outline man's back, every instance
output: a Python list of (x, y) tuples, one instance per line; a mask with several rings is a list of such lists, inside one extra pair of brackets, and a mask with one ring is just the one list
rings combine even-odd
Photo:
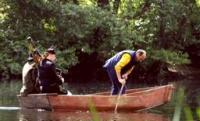
[[(42, 92), (48, 93), (49, 92), (56, 93), (59, 89), (58, 90), (59, 86), (60, 84), (61, 86), (62, 82), (58, 76), (57, 76), (55, 68), (55, 65), (51, 60), (45, 59), (44, 60), (43, 59), (39, 65), (38, 70), (38, 77), (40, 81), (40, 85), (42, 86)], [(54, 90), (55, 89), (57, 90)]]
[(127, 53), (131, 55), (132, 56), (134, 56), (135, 52), (136, 51), (128, 50), (124, 50), (120, 52), (119, 52), (109, 59), (108, 59), (104, 65), (105, 68), (113, 68), (118, 62), (121, 58), (123, 54)]
[(23, 85), (20, 91), (20, 94), (25, 95), (29, 94), (30, 93), (35, 93), (39, 90), (36, 89), (36, 87), (37, 71), (36, 66), (34, 62), (26, 62), (24, 66), (23, 65), (22, 74), (22, 81)]

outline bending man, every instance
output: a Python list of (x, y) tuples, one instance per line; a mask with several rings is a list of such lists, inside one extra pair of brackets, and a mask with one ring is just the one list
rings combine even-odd
[[(104, 68), (106, 68), (108, 74), (110, 79), (112, 82), (112, 89), (111, 93), (112, 95), (116, 95), (118, 94), (120, 90), (122, 85), (125, 85), (125, 84), (127, 79), (128, 79), (128, 75), (132, 72), (135, 66), (138, 62), (141, 62), (146, 59), (146, 51), (141, 49), (140, 49), (136, 51), (130, 50), (126, 50), (119, 52), (115, 55), (109, 59), (108, 59), (104, 65)], [(124, 86), (123, 91), (122, 89), (122, 94), (126, 93), (125, 92), (125, 88), (127, 88)]]

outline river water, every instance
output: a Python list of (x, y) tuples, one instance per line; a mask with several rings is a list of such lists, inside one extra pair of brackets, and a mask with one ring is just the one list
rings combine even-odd
[(9, 111), (3, 110), (5, 111), (0, 111), (0, 120), (3, 121), (169, 121), (171, 120), (167, 117), (163, 115), (151, 113), (121, 113), (115, 114), (111, 112), (99, 112), (96, 114), (95, 115), (89, 112), (50, 112), (46, 111), (28, 110), (15, 110)]
[[(129, 113), (124, 113), (122, 112), (115, 114), (113, 110), (113, 112), (92, 112), (88, 111), (84, 112), (79, 111), (75, 112), (54, 112), (41, 110), (21, 109), (19, 106), (16, 95), (5, 95), (1, 97), (0, 102), (0, 121), (170, 121), (170, 116), (163, 113), (163, 111), (153, 110), (153, 112), (147, 111), (136, 113), (131, 112)], [(67, 86), (70, 91), (74, 94), (83, 94), (94, 93), (104, 91), (109, 91), (110, 89), (110, 83), (95, 82), (97, 83), (93, 84), (95, 83), (90, 83), (80, 84), (74, 83), (70, 84)], [(130, 87), (131, 89), (131, 85), (129, 85)]]
[[(0, 102), (1, 100), (0, 111), (0, 121), (198, 121), (199, 117), (198, 112), (200, 114), (197, 110), (200, 104), (200, 79), (199, 81), (200, 75), (200, 71), (194, 71), (196, 72), (189, 73), (187, 72), (186, 78), (178, 81), (172, 82), (178, 87), (176, 88), (181, 88), (185, 89), (184, 94), (182, 109), (179, 113), (180, 120), (175, 120), (174, 117), (176, 107), (176, 103), (179, 102), (177, 98), (179, 94), (175, 92), (172, 99), (169, 103), (147, 111), (135, 113), (122, 113), (114, 114), (114, 112), (92, 112), (88, 111), (84, 112), (53, 112), (41, 110), (20, 109), (16, 96), (7, 98), (5, 101), (5, 97), (1, 97)], [(73, 94), (84, 94), (93, 93), (110, 90), (110, 83), (99, 82), (98, 84), (91, 84), (86, 83), (82, 84), (73, 83), (68, 85), (68, 89), (70, 89)], [(135, 88), (135, 84), (129, 84), (129, 88)], [(189, 110), (185, 110), (184, 106), (188, 107)], [(188, 115), (193, 118), (188, 118), (187, 114)], [(141, 87), (139, 84), (137, 87)], [(142, 85), (144, 87), (148, 85)], [(11, 98), (11, 101), (8, 99)], [(2, 104), (2, 100), (4, 100), (3, 102)]]
[[(92, 112), (88, 111), (84, 112), (79, 111), (75, 112), (54, 112), (42, 110), (21, 109), (18, 104), (18, 102), (16, 96), (13, 99), (12, 95), (7, 97), (2, 97), (1, 101), (0, 112), (0, 121), (170, 121), (170, 115), (166, 115), (161, 113), (164, 111), (160, 111), (156, 109), (151, 111), (146, 111), (138, 113), (128, 113), (118, 112), (116, 115), (113, 110), (113, 112)], [(68, 86), (68, 87), (74, 95), (75, 94), (84, 94), (93, 93), (110, 90), (110, 84), (108, 83), (98, 83), (98, 89), (96, 85), (96, 84), (87, 83), (81, 84), (73, 83)]]

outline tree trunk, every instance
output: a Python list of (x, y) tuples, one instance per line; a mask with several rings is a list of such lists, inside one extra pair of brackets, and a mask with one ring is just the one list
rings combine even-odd
[(135, 12), (134, 16), (125, 16), (126, 19), (138, 19), (143, 16), (146, 12), (150, 10), (151, 2), (148, 0), (147, 0), (141, 5), (140, 6), (136, 12)]
[[(164, 47), (165, 48), (166, 43), (165, 39), (166, 40), (164, 36), (165, 32), (165, 26), (164, 19), (164, 15), (160, 10), (160, 22), (159, 35), (159, 42), (158, 42), (160, 47)], [(160, 0), (160, 9), (163, 10), (164, 8), (164, 0)]]
[(109, 0), (97, 0), (97, 3), (99, 7), (104, 8), (108, 7), (109, 3)]
[(117, 14), (118, 12), (119, 6), (121, 1), (119, 0), (115, 0), (113, 4), (114, 8), (113, 6), (113, 13)]
[(79, 1), (77, 0), (73, 0), (73, 3), (77, 5), (79, 5)]

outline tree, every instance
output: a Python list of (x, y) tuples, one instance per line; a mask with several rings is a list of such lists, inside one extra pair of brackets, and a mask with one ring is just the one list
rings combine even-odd
[(85, 1), (81, 0), (61, 0), (57, 1), (43, 0), (28, 0), (30, 1), (22, 0), (1, 0), (0, 19), (0, 24), (1, 28), (0, 35), (0, 47), (1, 52), (0, 57), (1, 62), (0, 71), (5, 72), (4, 75), (10, 75), (15, 74), (20, 75), (22, 66), (28, 54), (26, 37), (30, 35), (37, 41), (38, 48), (43, 52), (47, 48), (52, 45), (56, 45), (59, 57), (59, 66), (68, 70), (82, 61), (80, 58), (84, 55), (89, 55), (83, 57), (88, 57), (92, 56), (102, 64), (108, 57), (110, 57), (117, 52), (124, 49), (135, 49), (142, 48), (148, 51), (149, 58), (144, 67), (147, 74), (148, 70), (148, 67), (152, 66), (154, 62), (159, 62), (172, 65), (179, 64), (188, 63), (187, 49), (186, 48), (199, 42), (200, 37), (199, 36), (200, 30), (199, 25), (200, 18), (199, 14), (200, 10), (195, 1), (186, 1), (179, 0), (175, 1), (171, 0), (164, 0), (160, 1), (154, 0), (116, 0), (112, 1), (106, 0), (89, 0)]

